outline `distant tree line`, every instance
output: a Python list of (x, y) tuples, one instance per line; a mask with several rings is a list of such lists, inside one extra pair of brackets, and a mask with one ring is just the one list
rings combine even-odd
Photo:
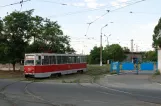
[[(102, 60), (103, 64), (107, 64), (107, 60), (112, 61), (117, 61), (121, 62), (125, 60), (127, 58), (126, 53), (128, 53), (131, 51), (126, 47), (122, 47), (118, 44), (113, 44), (108, 46), (107, 46), (103, 48), (103, 55)], [(95, 46), (90, 52), (90, 53), (87, 57), (88, 64), (100, 64), (100, 47)], [(144, 52), (142, 55), (142, 61), (151, 61), (156, 62), (157, 60), (157, 51), (146, 51), (148, 52)]]
[(33, 14), (34, 10), (31, 10), (27, 11), (22, 11), (24, 12), (15, 11), (11, 13), (6, 15), (5, 17), (0, 19), (0, 63), (11, 63), (13, 66), (13, 70), (15, 70), (15, 64), (23, 59), (25, 53), (39, 53), (43, 52), (62, 53), (74, 53), (75, 51), (70, 45), (70, 40), (69, 36), (63, 35), (64, 34), (60, 26), (56, 21), (52, 21), (49, 19), (44, 19), (43, 17), (39, 16), (33, 16)]
[[(125, 52), (130, 52), (130, 51), (127, 47), (123, 47), (123, 48), (118, 44), (113, 44), (108, 46), (107, 46), (103, 48), (103, 52), (102, 55), (103, 53), (102, 60), (103, 64), (106, 64), (107, 62), (107, 60), (116, 61), (123, 61), (126, 57)], [(100, 47), (96, 47), (96, 45), (91, 51), (89, 56), (88, 54), (88, 63), (91, 64), (99, 64), (100, 62)]]

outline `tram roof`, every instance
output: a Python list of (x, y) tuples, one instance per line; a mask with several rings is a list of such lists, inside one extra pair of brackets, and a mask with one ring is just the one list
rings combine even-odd
[(52, 53), (27, 53), (24, 55), (37, 55), (50, 56), (84, 56), (86, 55), (78, 54), (64, 54)]

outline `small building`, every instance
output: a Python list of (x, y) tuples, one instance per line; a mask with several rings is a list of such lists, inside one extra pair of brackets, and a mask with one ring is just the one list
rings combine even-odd
[(126, 58), (124, 61), (133, 61), (131, 60), (135, 61), (133, 60), (142, 61), (143, 59), (143, 54), (146, 52), (125, 52)]

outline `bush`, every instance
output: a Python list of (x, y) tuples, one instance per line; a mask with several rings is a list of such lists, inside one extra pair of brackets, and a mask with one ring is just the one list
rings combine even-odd
[(89, 65), (87, 66), (87, 70), (86, 74), (89, 75), (93, 76), (106, 74), (110, 72), (110, 65), (98, 66), (100, 65)]
[(153, 74), (156, 75), (160, 75), (160, 71), (159, 70), (155, 70), (157, 71)]
[(110, 72), (111, 75), (116, 74), (118, 73), (115, 71), (112, 72)]

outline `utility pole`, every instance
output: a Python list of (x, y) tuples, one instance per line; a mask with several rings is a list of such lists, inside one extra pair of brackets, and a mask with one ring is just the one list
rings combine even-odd
[(138, 52), (138, 45), (136, 45), (136, 52)]
[(101, 28), (100, 43), (100, 66), (102, 66), (102, 32), (103, 28), (107, 27), (109, 25), (107, 24)]
[(131, 41), (131, 47), (132, 59), (132, 63), (133, 61), (133, 38)]

